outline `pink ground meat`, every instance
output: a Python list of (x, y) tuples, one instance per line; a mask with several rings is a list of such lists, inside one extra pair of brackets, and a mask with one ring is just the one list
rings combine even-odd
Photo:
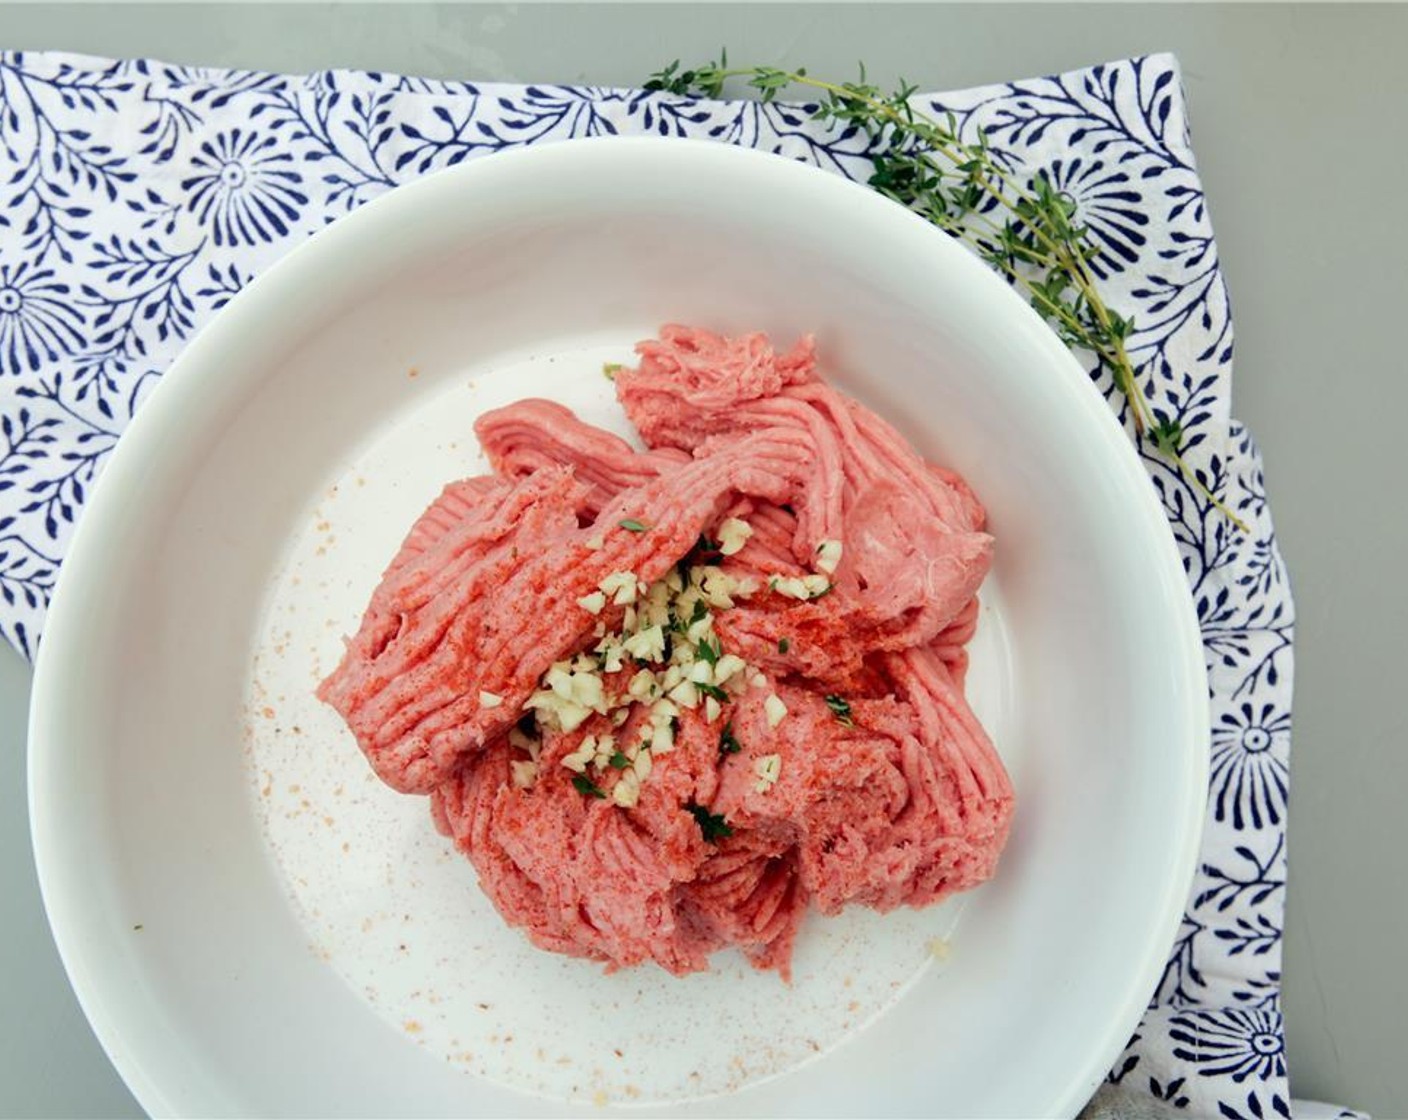
[[(1003, 765), (964, 699), (965, 646), (977, 622), (977, 592), (992, 559), (982, 506), (960, 477), (924, 462), (886, 422), (818, 379), (810, 339), (779, 355), (761, 333), (733, 339), (672, 325), (638, 347), (639, 365), (616, 372), (617, 396), (648, 447), (641, 452), (549, 401), (526, 400), (483, 416), (475, 427), (496, 473), (451, 484), (417, 522), (383, 577), (340, 665), (318, 691), (345, 719), (373, 768), (395, 790), (429, 795), (435, 824), (468, 856), (499, 912), (543, 948), (623, 967), (651, 961), (676, 974), (705, 969), (715, 950), (738, 946), (756, 966), (787, 973), (793, 942), (808, 908), (925, 906), (991, 877), (1007, 835), (1014, 799)], [(728, 517), (746, 520), (753, 533), (735, 554), (709, 559), (727, 575), (759, 588), (713, 616), (719, 648), (748, 662), (749, 686), (731, 691), (713, 721), (702, 706), (680, 711), (672, 750), (658, 755), (629, 808), (608, 797), (621, 774), (604, 770), (591, 794), (568, 762), (588, 736), (649, 737), (645, 702), (612, 719), (596, 712), (569, 732), (538, 725), (536, 780), (515, 782), (512, 767), (526, 757), (510, 740), (551, 666), (584, 651), (622, 622), (623, 608), (609, 602), (596, 614), (579, 605), (614, 572), (633, 571), (645, 585), (664, 578)], [(805, 602), (770, 589), (769, 580), (813, 573), (822, 542), (841, 542), (829, 592)], [(604, 675), (607, 692), (622, 696), (635, 665)], [(758, 767), (778, 755), (776, 781), (760, 788)], [(782, 701), (786, 718), (770, 719), (766, 697)]]

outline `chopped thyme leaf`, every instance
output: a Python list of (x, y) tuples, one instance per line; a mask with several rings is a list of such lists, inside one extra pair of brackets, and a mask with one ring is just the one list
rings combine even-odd
[(825, 702), (840, 723), (848, 727), (854, 726), (850, 704), (842, 697), (835, 695), (826, 695)]
[(717, 843), (719, 839), (731, 836), (734, 830), (728, 825), (723, 816), (709, 813), (706, 808), (690, 802), (686, 807), (696, 820), (706, 842)]

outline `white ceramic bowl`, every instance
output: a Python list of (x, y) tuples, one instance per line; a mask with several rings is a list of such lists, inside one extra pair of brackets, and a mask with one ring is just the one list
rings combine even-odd
[[(34, 843), (47, 908), (70, 978), (101, 1041), (142, 1104), (157, 1114), (550, 1114), (638, 1108), (674, 1115), (1072, 1115), (1099, 1083), (1152, 993), (1188, 889), (1202, 818), (1207, 717), (1201, 648), (1175, 547), (1136, 455), (1075, 360), (1003, 284), (940, 232), (865, 189), (772, 156), (692, 142), (608, 139), (555, 145), (488, 158), (399, 189), (322, 231), (243, 291), (189, 346), (123, 440), (98, 487), (63, 570), (39, 657), (29, 746)], [(595, 966), (539, 953), (498, 920), (417, 799), (399, 798), (371, 780), (345, 729), (310, 697), (402, 533), (443, 481), (482, 469), (469, 425), (481, 409), (525, 395), (551, 395), (620, 428), (600, 364), (668, 321), (772, 333), (781, 344), (815, 331), (826, 374), (898, 424), (926, 455), (963, 471), (989, 508), (998, 549), (974, 654), (972, 697), (1012, 772), (1019, 800), (1011, 841), (994, 882), (939, 910), (808, 922), (792, 988), (721, 955), (716, 973), (678, 981), (644, 969), (605, 978)]]

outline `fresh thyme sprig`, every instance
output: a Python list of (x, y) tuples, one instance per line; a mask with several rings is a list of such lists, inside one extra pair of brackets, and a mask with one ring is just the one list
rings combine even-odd
[(682, 96), (719, 98), (727, 81), (740, 77), (768, 103), (793, 85), (818, 91), (823, 97), (811, 108), (814, 118), (863, 131), (869, 137), (873, 170), (869, 185), (971, 246), (983, 260), (1006, 276), (1069, 347), (1090, 351), (1108, 371), (1127, 402), (1137, 435), (1143, 437), (1228, 518), (1245, 531), (1246, 525), (1211, 491), (1181, 454), (1182, 426), (1151, 408), (1126, 347), (1135, 324), (1105, 304), (1090, 264), (1098, 249), (1087, 228), (1077, 220), (1075, 203), (1042, 172), (1022, 183), (994, 159), (984, 132), (978, 129), (975, 140), (963, 140), (952, 112), (941, 121), (913, 108), (916, 86), (903, 81), (892, 93), (866, 81), (863, 66), (859, 82), (834, 83), (810, 76), (804, 68), (729, 67), (724, 53), (718, 62), (682, 70), (678, 60), (651, 76), (643, 88)]

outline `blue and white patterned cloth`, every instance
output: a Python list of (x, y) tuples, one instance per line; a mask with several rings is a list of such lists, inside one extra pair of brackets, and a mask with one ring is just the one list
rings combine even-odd
[[(353, 71), (291, 76), (19, 52), (0, 54), (0, 632), (26, 656), (33, 656), (59, 561), (94, 481), (120, 434), (183, 345), (244, 283), (324, 224), (409, 179), (508, 147), (588, 135), (641, 133), (707, 138), (779, 152), (865, 182), (866, 136), (819, 125), (796, 105), (698, 101), (631, 90), (440, 82)], [(1279, 997), (1291, 700), (1293, 606), (1267, 507), (1260, 459), (1247, 430), (1230, 418), (1232, 331), (1227, 292), (1189, 141), (1179, 72), (1172, 56), (1152, 56), (1042, 79), (919, 98), (926, 106), (954, 112), (964, 131), (984, 127), (999, 158), (1021, 174), (1044, 170), (1071, 197), (1102, 248), (1094, 264), (1110, 303), (1138, 323), (1131, 349), (1155, 409), (1183, 426), (1185, 452), (1207, 483), (1251, 528), (1243, 535), (1149, 447), (1140, 450), (1177, 538), (1202, 627), (1213, 699), (1207, 829), (1196, 884), (1151, 1007), (1091, 1111), (1259, 1119), (1292, 1116)], [(1092, 374), (1115, 409), (1124, 403), (1106, 375)]]

